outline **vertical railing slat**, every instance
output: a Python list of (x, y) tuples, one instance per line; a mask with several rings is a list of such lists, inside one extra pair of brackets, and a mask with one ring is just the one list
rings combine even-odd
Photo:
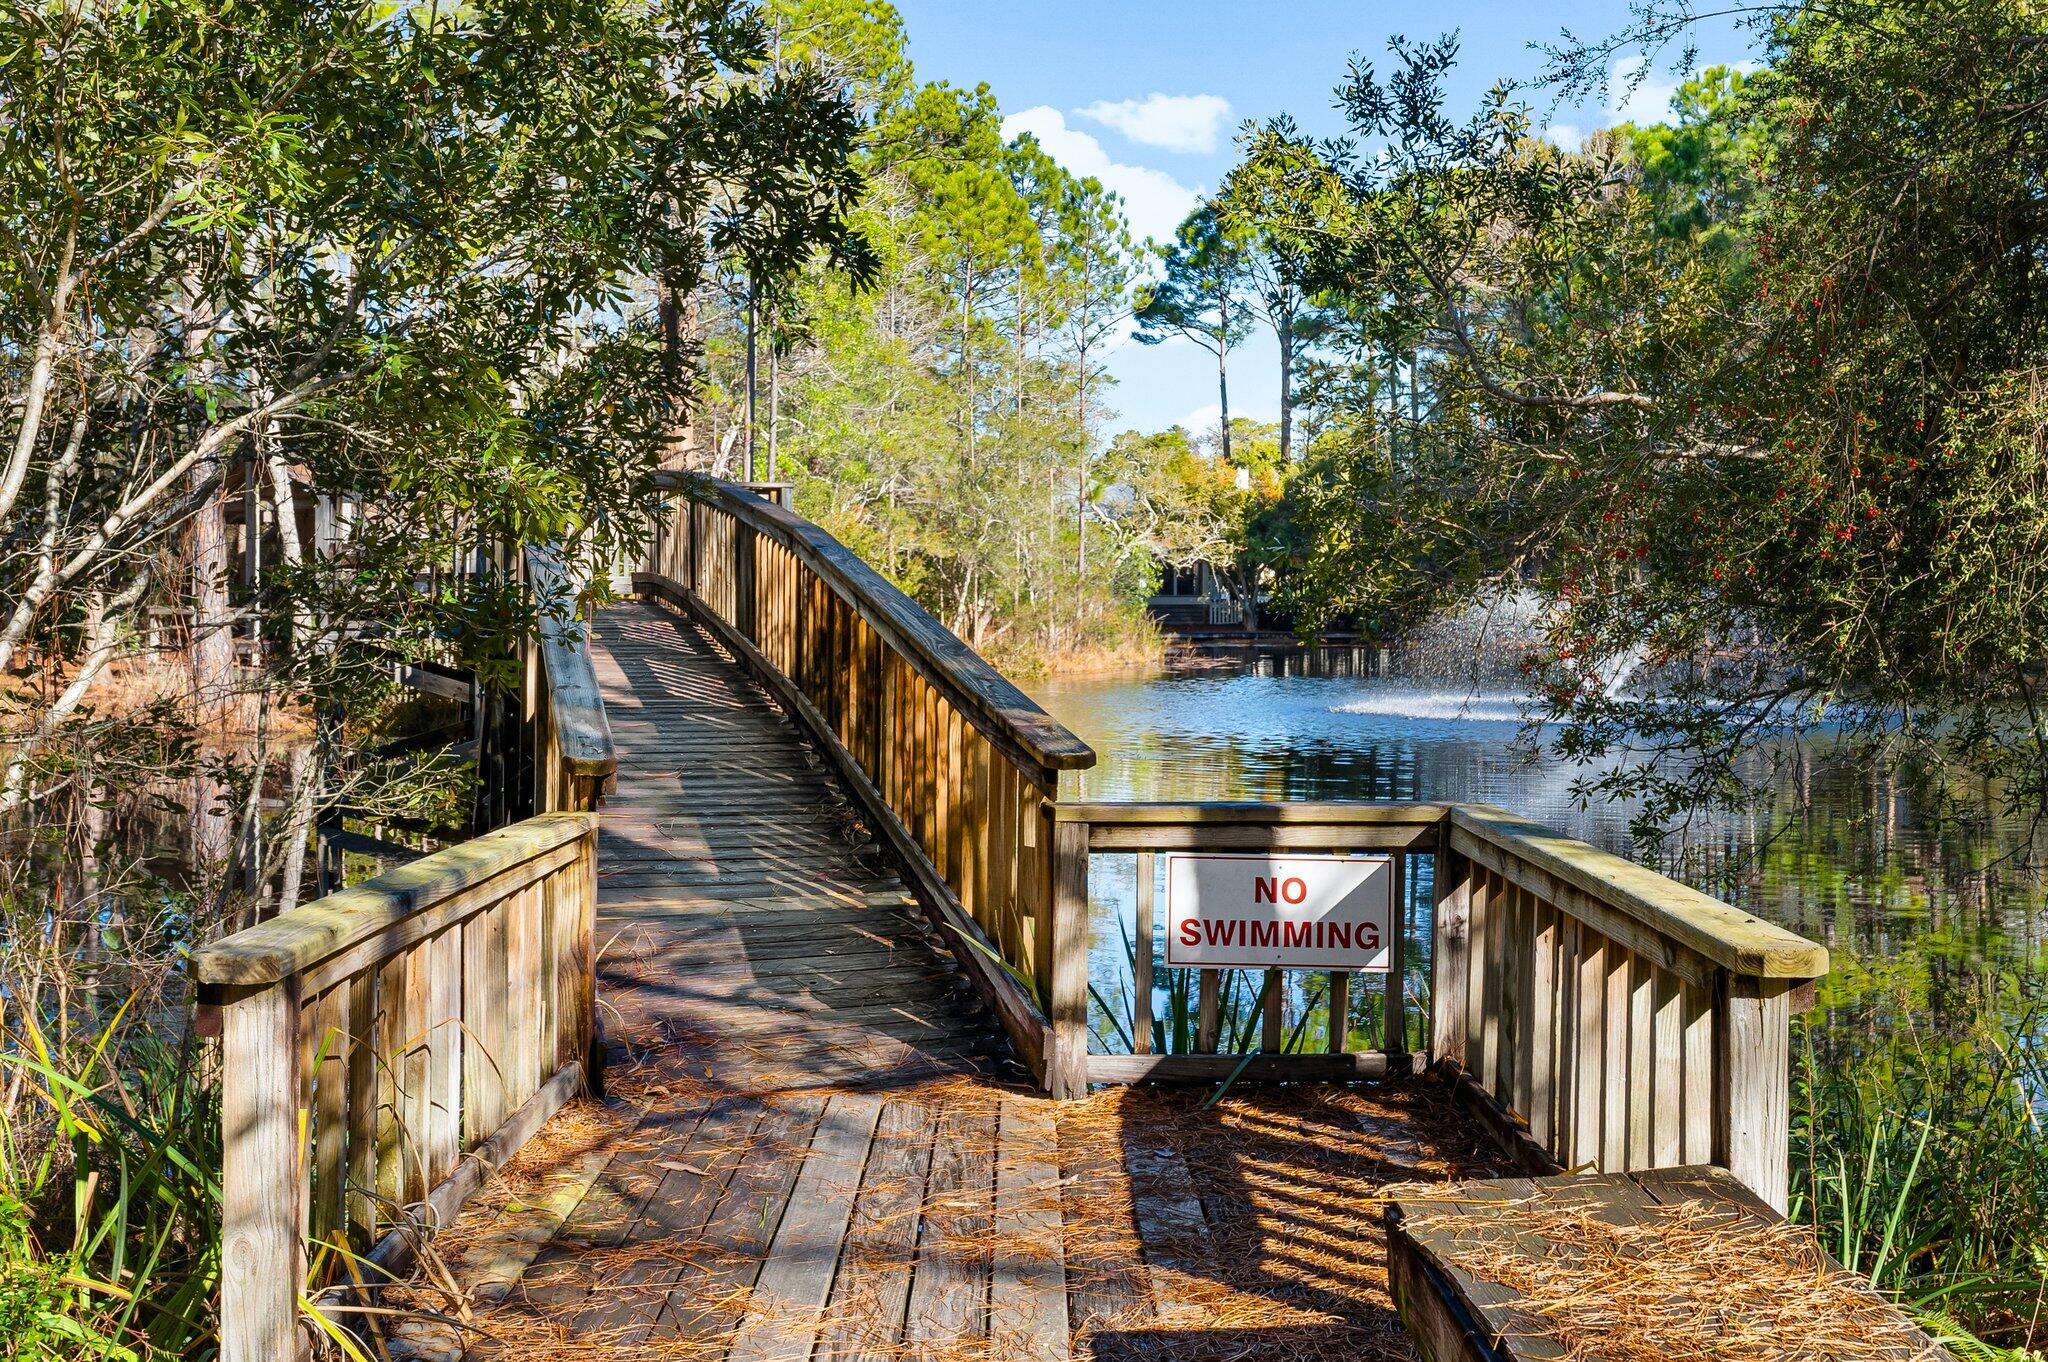
[(1133, 982), (1131, 1028), (1133, 1054), (1150, 1054), (1153, 1049), (1153, 1006), (1155, 854), (1148, 851), (1136, 855), (1135, 917), (1132, 941), (1133, 955)]
[(1048, 1058), (1048, 1087), (1054, 1097), (1073, 1098), (1086, 1095), (1087, 1081), (1089, 903), (1088, 898), (1089, 826), (1086, 822), (1060, 821), (1052, 825), (1053, 875), (1049, 956), (1052, 966), (1048, 1003), (1052, 1053)]
[(1683, 982), (1667, 969), (1655, 972), (1654, 1101), (1652, 1163), (1655, 1168), (1680, 1165), (1684, 1159), (1684, 1057)]
[(1390, 1056), (1405, 1055), (1408, 1050), (1406, 1020), (1406, 977), (1409, 937), (1407, 902), (1407, 857), (1405, 851), (1395, 851), (1390, 858), (1392, 910), (1390, 915), (1389, 970), (1385, 977), (1382, 1050)]
[(1602, 1171), (1622, 1171), (1626, 1169), (1630, 1120), (1629, 1103), (1630, 1096), (1629, 1073), (1630, 1055), (1629, 1028), (1631, 1012), (1632, 953), (1616, 942), (1609, 947), (1606, 965), (1606, 983), (1603, 1007), (1602, 1056), (1602, 1131), (1600, 1157)]
[(1447, 827), (1439, 829), (1436, 860), (1432, 992), (1431, 1058), (1437, 1061), (1449, 1061), (1467, 1069), (1469, 972), (1470, 968), (1470, 864), (1450, 850)]
[(1552, 905), (1532, 897), (1527, 1020), (1529, 1060), (1525, 1074), (1523, 1109), (1534, 1139), (1548, 1148), (1554, 1124), (1554, 1072), (1557, 992), (1556, 975), (1558, 912)]
[(1576, 1007), (1575, 1115), (1569, 1165), (1597, 1164), (1601, 1156), (1601, 1125), (1604, 1106), (1605, 1060), (1606, 1049), (1603, 1024), (1608, 950), (1606, 939), (1589, 928), (1582, 933), (1577, 968)]
[(1626, 1153), (1630, 1169), (1653, 1167), (1654, 1053), (1654, 966), (1644, 955), (1632, 955), (1629, 1020), (1629, 1097)]

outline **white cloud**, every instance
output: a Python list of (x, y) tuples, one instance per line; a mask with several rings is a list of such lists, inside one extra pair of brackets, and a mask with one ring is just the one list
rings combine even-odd
[(1577, 152), (1584, 142), (1584, 134), (1579, 125), (1568, 123), (1552, 123), (1543, 128), (1540, 135), (1562, 149)]
[(1081, 116), (1117, 130), (1133, 142), (1181, 153), (1211, 153), (1216, 150), (1219, 133), (1232, 108), (1226, 99), (1212, 95), (1172, 96), (1154, 92), (1143, 100), (1097, 101), (1076, 111)]
[(1212, 402), (1195, 408), (1181, 417), (1177, 423), (1191, 435), (1198, 437), (1214, 433), (1220, 428), (1222, 410), (1220, 404)]
[(1134, 237), (1171, 241), (1176, 228), (1199, 201), (1199, 191), (1183, 185), (1163, 171), (1114, 161), (1093, 134), (1070, 128), (1060, 110), (1047, 106), (1038, 106), (1005, 117), (1000, 128), (1006, 139), (1029, 132), (1055, 161), (1077, 176), (1093, 177), (1123, 198), (1125, 209)]
[(1671, 117), (1671, 104), (1680, 84), (1676, 77), (1661, 78), (1655, 69), (1645, 71), (1643, 58), (1631, 57), (1616, 62), (1610, 74), (1608, 114), (1615, 120), (1641, 124), (1660, 123)]

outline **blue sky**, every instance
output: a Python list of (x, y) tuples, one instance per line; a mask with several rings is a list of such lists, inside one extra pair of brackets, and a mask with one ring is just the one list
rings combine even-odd
[[(1456, 30), (1463, 54), (1451, 91), (1456, 104), (1469, 109), (1496, 79), (1534, 80), (1543, 60), (1529, 44), (1555, 40), (1564, 27), (1583, 37), (1605, 35), (1628, 22), (1627, 0), (1573, 0), (1544, 4), (1483, 0), (1363, 2), (1359, 0), (1092, 0), (1034, 0), (1005, 4), (976, 0), (898, 0), (919, 78), (991, 86), (1012, 130), (1029, 129), (1072, 171), (1095, 175), (1124, 196), (1137, 233), (1165, 236), (1201, 193), (1214, 188), (1234, 160), (1233, 137), (1244, 122), (1286, 112), (1315, 136), (1343, 131), (1330, 94), (1355, 52), (1384, 65), (1389, 35), (1423, 39)], [(1126, 343), (1113, 356), (1115, 428), (1158, 429), (1178, 421), (1214, 424), (1216, 397), (1213, 359), (1187, 342), (1150, 347)], [(1676, 80), (1667, 52), (1621, 106), (1554, 109), (1540, 89), (1529, 96), (1558, 141), (1575, 146), (1581, 134), (1625, 118), (1646, 122), (1661, 116)], [(1231, 364), (1232, 412), (1270, 421), (1278, 416), (1277, 346), (1268, 335), (1248, 343)], [(1719, 27), (1699, 34), (1701, 64), (1752, 57), (1746, 35)]]

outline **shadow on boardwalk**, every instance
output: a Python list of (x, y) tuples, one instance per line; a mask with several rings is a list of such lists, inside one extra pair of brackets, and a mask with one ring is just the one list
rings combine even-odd
[[(997, 1030), (813, 755), (765, 698), (694, 628), (636, 603), (602, 614), (594, 652), (621, 761), (618, 791), (603, 812), (599, 930), (601, 1006), (615, 1057), (607, 1103), (577, 1102), (557, 1117), (437, 1242), (446, 1271), (418, 1302), (468, 1321), (469, 1356), (519, 1359), (951, 1359), (1408, 1357), (1386, 1294), (1380, 1196), (1384, 1184), (1497, 1172), (1482, 1136), (1451, 1113), (1438, 1086), (1422, 1080), (1382, 1088), (1247, 1090), (1205, 1110), (1201, 1093), (1113, 1090), (1061, 1107), (1029, 1093)], [(439, 1356), (463, 1355), (452, 1335)]]

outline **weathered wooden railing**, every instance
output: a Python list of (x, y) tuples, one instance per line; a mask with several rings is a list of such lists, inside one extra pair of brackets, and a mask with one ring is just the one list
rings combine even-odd
[(964, 969), (997, 1013), (1023, 1060), (1041, 1075), (1054, 1066), (1042, 1000), (1053, 990), (1053, 958), (1063, 950), (1086, 948), (1053, 940), (1047, 811), (1061, 771), (1092, 766), (1095, 753), (875, 570), (814, 525), (735, 486), (689, 475), (666, 475), (672, 502), (660, 521), (638, 589), (690, 611), (717, 635), (809, 731), (904, 864), (923, 903), (949, 933)]
[[(1168, 1056), (1148, 1054), (1153, 1018), (1154, 854), (1174, 850), (1393, 853), (1397, 909), (1411, 862), (1429, 865), (1435, 908), (1427, 933), (1396, 911), (1390, 957), (1402, 966), (1385, 987), (1381, 1051), (1349, 1054), (1350, 977), (1331, 974), (1326, 990), (1328, 1054), (1282, 1054), (1279, 972), (1269, 970), (1257, 1057), (1241, 1067), (1244, 1077), (1368, 1077), (1409, 1064), (1406, 978), (1424, 948), (1431, 964), (1427, 1056), (1473, 1094), (1532, 1172), (1588, 1166), (1614, 1172), (1712, 1162), (1728, 1168), (1781, 1210), (1787, 1197), (1789, 1025), (1794, 992), (1828, 969), (1825, 949), (1640, 866), (1488, 806), (1464, 804), (1076, 804), (1055, 808), (1055, 921), (1087, 916), (1090, 853), (1138, 853), (1132, 927), (1132, 1055), (1089, 1055), (1086, 1076), (1095, 1082), (1151, 1078), (1215, 1079), (1241, 1070), (1237, 1057), (1218, 1053), (1215, 971), (1202, 972), (1198, 1053)], [(1055, 960), (1053, 1024), (1059, 1054), (1087, 1029), (1085, 957)]]
[[(195, 957), (198, 980), (221, 1015), (223, 1136), (222, 1355), (226, 1362), (269, 1362), (301, 1355), (301, 1302), (307, 1291), (347, 1279), (343, 1252), (393, 1271), (412, 1253), (414, 1234), (447, 1222), (466, 1197), (582, 1084), (593, 1033), (594, 813), (547, 814), (468, 841), (207, 946)], [(308, 1241), (329, 1251), (317, 1279), (308, 1279)]]
[(1450, 811), (1437, 893), (1431, 1049), (1517, 1116), (1531, 1143), (1564, 1168), (1594, 1165), (1607, 1172), (1711, 1162), (1727, 1167), (1780, 1211), (1787, 1201), (1789, 1026), (1794, 993), (1829, 968), (1826, 949), (1668, 878), (1495, 808), (1461, 804)]
[(222, 1176), (221, 1356), (224, 1362), (276, 1362), (306, 1355), (309, 1294), (403, 1268), (423, 1235), (451, 1221), (457, 1209), (567, 1098), (596, 1081), (601, 1055), (594, 994), (595, 802), (609, 785), (617, 764), (580, 629), (550, 629), (529, 665), (525, 718), (534, 742), (535, 801), (546, 813), (472, 839), (203, 948), (193, 961), (206, 1021), (222, 1040)]

